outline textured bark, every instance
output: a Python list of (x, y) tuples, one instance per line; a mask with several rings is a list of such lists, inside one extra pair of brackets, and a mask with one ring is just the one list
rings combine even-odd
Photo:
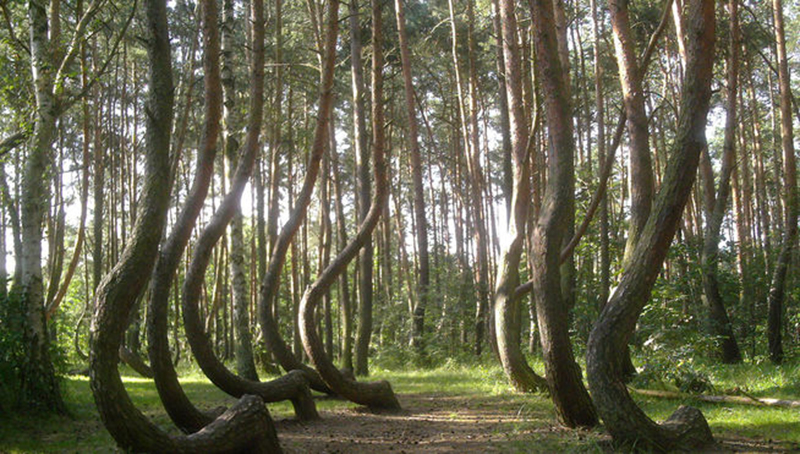
[(572, 122), (572, 110), (567, 87), (566, 68), (562, 67), (558, 55), (558, 42), (555, 38), (556, 26), (552, 4), (549, 0), (538, 0), (533, 2), (535, 39), (537, 63), (540, 69), (551, 149), (548, 161), (548, 180), (542, 208), (532, 234), (533, 278), (539, 330), (547, 381), (560, 422), (569, 427), (597, 425), (598, 420), (592, 402), (583, 384), (580, 369), (574, 358), (569, 333), (569, 320), (568, 316), (570, 296), (563, 289), (562, 281), (561, 248), (570, 233), (564, 226), (570, 223), (574, 216), (574, 144)]
[[(731, 325), (719, 286), (718, 272), (719, 248), (722, 222), (727, 211), (731, 188), (731, 178), (736, 156), (736, 140), (739, 50), (738, 0), (730, 0), (728, 4), (730, 19), (730, 43), (728, 52), (727, 69), (726, 119), (724, 137), (722, 163), (716, 197), (714, 191), (713, 172), (710, 165), (700, 166), (705, 169), (706, 193), (705, 213), (706, 221), (703, 247), (701, 257), (704, 296), (709, 312), (709, 321), (711, 334), (720, 340), (720, 355), (723, 362), (728, 364), (742, 362), (742, 356)], [(740, 248), (745, 239), (739, 237)]]
[[(325, 384), (316, 371), (299, 361), (281, 336), (270, 303), (277, 297), (281, 274), (288, 250), (296, 234), (305, 220), (313, 189), (318, 175), (323, 154), (327, 148), (328, 124), (331, 115), (333, 99), (333, 81), (335, 57), (335, 46), (338, 28), (326, 31), (325, 51), (323, 60), (318, 112), (311, 151), (306, 169), (306, 175), (290, 216), (284, 225), (276, 241), (268, 268), (263, 279), (258, 301), (259, 319), (264, 339), (268, 349), (273, 353), (283, 368), (287, 370), (301, 369), (308, 378), (312, 388), (321, 392), (330, 393), (330, 388)], [(331, 1), (329, 14), (338, 15), (338, 1)]]
[(509, 108), (514, 176), (512, 196), (512, 207), (507, 236), (513, 239), (501, 252), (499, 259), (496, 288), (494, 300), (494, 317), (498, 352), (504, 370), (515, 388), (522, 391), (530, 392), (547, 390), (547, 382), (530, 368), (521, 351), (518, 318), (520, 300), (515, 291), (519, 283), (519, 267), (530, 203), (530, 174), (527, 148), (528, 130), (523, 109), (522, 82), (520, 66), (521, 62), (517, 41), (517, 23), (514, 14), (514, 2), (510, 0), (500, 0), (500, 8), (505, 66), (505, 76)]
[[(595, 109), (597, 128), (597, 140), (598, 160), (600, 165), (604, 165), (606, 158), (605, 109), (605, 100), (602, 83), (603, 69), (600, 59), (601, 31), (601, 23), (598, 17), (598, 0), (591, 0), (594, 63), (595, 77), (594, 81), (595, 97)], [(610, 255), (609, 232), (608, 200), (605, 196), (600, 201), (600, 230), (599, 234), (600, 248), (600, 293), (598, 297), (598, 310), (602, 310), (609, 298), (610, 286)]]
[[(150, 64), (146, 148), (146, 174), (137, 224), (120, 261), (105, 278), (97, 291), (97, 302), (92, 324), (92, 333), (90, 366), (91, 374), (90, 384), (103, 423), (123, 450), (147, 452), (281, 452), (268, 412), (258, 397), (248, 396), (214, 422), (196, 434), (189, 436), (172, 436), (162, 431), (136, 409), (125, 389), (117, 368), (118, 353), (129, 317), (154, 265), (170, 199), (163, 196), (170, 186), (169, 144), (173, 110), (173, 97), (169, 40), (166, 16), (166, 3), (153, 0), (145, 1), (148, 37), (147, 45)], [(260, 0), (255, 0), (254, 5), (261, 5)]]
[[(380, 219), (388, 198), (388, 181), (384, 147), (383, 80), (382, 24), (378, 0), (373, 0), (372, 7), (373, 30), (372, 99), (376, 101), (372, 103), (374, 173), (375, 177), (375, 193), (366, 218), (362, 222), (356, 235), (325, 269), (316, 280), (306, 291), (300, 303), (299, 315), (300, 319), (299, 327), (304, 349), (326, 383), (336, 393), (354, 402), (376, 409), (400, 410), (400, 406), (390, 384), (385, 381), (369, 383), (360, 383), (343, 375), (334, 365), (326, 353), (316, 326), (314, 314), (320, 301), (347, 266), (365, 245), (371, 236)], [(328, 39), (327, 48), (334, 47), (337, 27), (337, 14), (330, 11), (328, 21)], [(338, 6), (334, 0), (331, 6)]]
[(239, 161), (228, 192), (199, 236), (186, 274), (181, 297), (184, 325), (187, 337), (198, 364), (211, 381), (224, 391), (236, 397), (248, 394), (259, 395), (266, 403), (291, 399), (299, 418), (304, 419), (314, 419), (318, 417), (305, 377), (299, 373), (291, 374), (272, 381), (262, 383), (237, 376), (229, 371), (215, 354), (211, 340), (204, 329), (198, 303), (201, 296), (205, 275), (214, 247), (223, 235), (227, 226), (236, 215), (242, 193), (252, 173), (259, 145), (263, 108), (263, 91), (264, 29), (263, 24), (253, 24), (253, 39), (249, 114), (245, 143), (240, 151)]
[(627, 130), (629, 135), (631, 216), (625, 252), (626, 261), (632, 252), (650, 213), (654, 190), (654, 182), (649, 143), (648, 121), (645, 110), (643, 86), (643, 72), (639, 66), (629, 17), (628, 2), (624, 0), (609, 0), (609, 8), (614, 36), (614, 41), (627, 121)]
[(50, 355), (45, 310), (44, 288), (41, 262), (42, 258), (42, 226), (49, 200), (47, 175), (50, 164), (57, 117), (57, 99), (53, 91), (55, 78), (51, 43), (48, 37), (48, 20), (45, 1), (29, 0), (31, 70), (34, 87), (35, 103), (35, 114), (30, 149), (24, 166), (20, 204), (21, 232), (21, 255), (15, 258), (21, 263), (21, 280), (15, 281), (11, 291), (18, 296), (13, 299), (22, 322), (17, 328), (26, 347), (27, 356), (21, 366), (20, 375), (21, 380), (19, 401), (35, 408), (50, 409), (58, 413), (66, 412)]
[[(353, 341), (352, 334), (353, 332), (352, 303), (349, 283), (346, 269), (340, 274), (340, 294), (339, 294), (341, 329), (341, 349), (340, 356), (343, 369), (353, 371), (353, 350), (352, 345)], [(337, 225), (337, 244), (339, 249), (343, 249), (348, 242), (343, 203), (342, 204), (341, 172), (337, 152), (332, 153), (331, 158), (333, 169), (332, 175), (333, 177), (335, 206)]]
[[(370, 185), (369, 152), (367, 146), (367, 133), (365, 121), (363, 68), (361, 54), (362, 42), (358, 10), (358, 0), (350, 0), (350, 26), (354, 132), (353, 141), (358, 171), (357, 195), (359, 211), (358, 219), (360, 223), (366, 218), (370, 204)], [(373, 246), (371, 238), (361, 251), (359, 258), (359, 292), (358, 321), (355, 342), (355, 374), (361, 376), (368, 376), (368, 352), (372, 329), (373, 275)]]
[(688, 62), (684, 83), (676, 141), (652, 212), (616, 290), (602, 312), (590, 335), (587, 356), (587, 366), (589, 383), (597, 410), (616, 443), (623, 444), (635, 444), (637, 448), (665, 451), (675, 449), (692, 449), (713, 441), (709, 428), (699, 411), (680, 409), (663, 425), (655, 424), (637, 405), (630, 396), (623, 382), (623, 372), (616, 358), (621, 354), (634, 330), (639, 316), (648, 299), (679, 224), (695, 178), (701, 150), (706, 146), (705, 131), (713, 69), (715, 27), (714, 0), (691, 0), (688, 17), (688, 34), (694, 38), (687, 42)]
[(170, 293), (183, 254), (205, 200), (213, 174), (222, 110), (222, 90), (219, 64), (220, 48), (219, 35), (217, 27), (217, 7), (202, 8), (204, 88), (205, 96), (203, 133), (198, 152), (196, 171), (189, 194), (166, 241), (160, 251), (151, 280), (146, 322), (148, 343), (148, 355), (154, 372), (155, 384), (167, 413), (178, 428), (187, 433), (197, 432), (213, 420), (213, 416), (200, 411), (189, 401), (178, 380), (169, 349), (168, 336), (168, 313)]
[(422, 177), (422, 163), (419, 146), (418, 135), (418, 128), (411, 69), (411, 60), (405, 24), (405, 15), (403, 9), (402, 0), (395, 0), (395, 10), (401, 54), (402, 69), (408, 128), (406, 136), (408, 141), (408, 147), (411, 159), (411, 165), (414, 194), (414, 211), (417, 222), (416, 237), (419, 265), (417, 288), (417, 301), (413, 309), (412, 342), (418, 353), (422, 353), (424, 349), (422, 338), (424, 331), (424, 320), (430, 283), (430, 273), (428, 243), (428, 225), (426, 213)]
[[(236, 362), (236, 370), (238, 375), (248, 380), (258, 381), (253, 354), (250, 326), (249, 302), (250, 298), (245, 272), (243, 221), (241, 209), (237, 200), (234, 216), (230, 224), (229, 239), (229, 263), (230, 267), (235, 339), (234, 355)], [(235, 176), (238, 160), (239, 143), (235, 138), (236, 125), (233, 113), (235, 105), (235, 81), (232, 55), (234, 46), (233, 29), (234, 23), (233, 0), (226, 0), (223, 4), (223, 26), (221, 35), (222, 51), (222, 86), (224, 99), (223, 106), (223, 121), (225, 129), (223, 135), (225, 157), (229, 166), (228, 178), (232, 181)]]
[(792, 98), (786, 48), (783, 17), (782, 0), (773, 0), (773, 9), (777, 49), (780, 96), (781, 146), (783, 154), (783, 179), (785, 214), (783, 235), (781, 249), (774, 269), (769, 291), (767, 335), (770, 358), (776, 364), (782, 363), (784, 355), (782, 340), (784, 303), (787, 277), (793, 252), (798, 234), (798, 197), (796, 160), (794, 149), (794, 140), (791, 107)]
[(487, 313), (490, 294), (489, 267), (489, 251), (488, 238), (484, 208), (484, 190), (485, 180), (481, 164), (481, 158), (478, 129), (478, 83), (476, 53), (474, 35), (474, 0), (469, 0), (467, 5), (468, 21), (469, 75), (469, 85), (470, 153), (467, 160), (470, 174), (471, 201), (475, 211), (474, 222), (475, 239), (477, 251), (477, 294), (478, 300), (476, 308), (476, 338), (483, 335), (483, 327), (489, 318)]

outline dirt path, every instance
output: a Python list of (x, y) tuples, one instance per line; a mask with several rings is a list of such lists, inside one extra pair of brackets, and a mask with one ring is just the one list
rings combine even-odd
[[(432, 394), (400, 394), (399, 398), (404, 409), (401, 413), (374, 414), (360, 408), (322, 411), (322, 420), (311, 423), (302, 423), (289, 419), (276, 422), (282, 445), (288, 454), (333, 453), (495, 453), (562, 452), (612, 452), (609, 437), (600, 431), (576, 431), (563, 429), (556, 425), (553, 415), (542, 414), (538, 409), (515, 408), (510, 402), (499, 397), (478, 399), (468, 396), (451, 396)], [(719, 438), (719, 444), (706, 452), (795, 452), (798, 447), (742, 438)]]
[(399, 413), (376, 414), (360, 409), (348, 409), (322, 412), (323, 420), (311, 423), (300, 423), (290, 419), (278, 422), (278, 434), (287, 453), (383, 453), (387, 452), (408, 453), (480, 452), (506, 452), (516, 444), (521, 445), (531, 434), (513, 428), (523, 424), (525, 418), (503, 410), (502, 405), (486, 405), (475, 409), (475, 402), (466, 397), (441, 396), (430, 394), (407, 394), (398, 396), (405, 410)]

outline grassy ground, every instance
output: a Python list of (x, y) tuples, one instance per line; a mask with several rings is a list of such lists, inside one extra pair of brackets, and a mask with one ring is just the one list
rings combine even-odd
[[(591, 431), (570, 431), (557, 428), (552, 405), (546, 397), (518, 394), (509, 389), (501, 370), (494, 366), (452, 366), (420, 371), (397, 371), (375, 370), (374, 377), (390, 380), (405, 407), (427, 407), (417, 413), (427, 415), (433, 409), (444, 424), (456, 425), (494, 418), (498, 421), (490, 430), (504, 437), (486, 437), (485, 447), (503, 452), (560, 451), (599, 452), (607, 449), (607, 436), (599, 429)], [(69, 377), (64, 380), (66, 399), (72, 414), (70, 418), (12, 413), (0, 414), (0, 452), (115, 452), (115, 443), (100, 422), (86, 377)], [(743, 440), (788, 449), (800, 449), (800, 420), (797, 409), (718, 404), (636, 397), (644, 410), (656, 420), (664, 420), (681, 402), (699, 407), (708, 419), (715, 436), (728, 440)], [(742, 390), (753, 396), (800, 399), (800, 364), (778, 367), (766, 365), (715, 366), (704, 370), (714, 384), (714, 393), (730, 393)], [(136, 406), (162, 427), (172, 428), (151, 381), (138, 378), (123, 370), (126, 386)], [(184, 371), (182, 383), (191, 400), (201, 408), (230, 405), (234, 400), (221, 392), (196, 371)], [(336, 415), (352, 415), (355, 405), (335, 399), (318, 399), (317, 404), (322, 414), (335, 422)], [(293, 416), (290, 404), (269, 405), (274, 419), (283, 420)], [(291, 451), (294, 438), (287, 435), (287, 448)], [(402, 418), (414, 420), (414, 408)], [(322, 434), (327, 426), (319, 426), (316, 431)], [(338, 437), (334, 431), (325, 436)], [(473, 443), (472, 448), (485, 446)]]

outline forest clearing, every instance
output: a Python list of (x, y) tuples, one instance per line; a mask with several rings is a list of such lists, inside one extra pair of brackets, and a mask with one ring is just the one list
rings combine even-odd
[(790, 452), (800, 450), (800, 190), (797, 179), (800, 52), (800, 3), (750, 0), (1, 0), (0, 19), (0, 452), (296, 453), (317, 452)]

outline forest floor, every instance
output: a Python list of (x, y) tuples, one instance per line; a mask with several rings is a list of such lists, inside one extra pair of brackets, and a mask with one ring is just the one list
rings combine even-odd
[[(526, 453), (531, 452), (613, 452), (609, 437), (601, 430), (567, 430), (557, 424), (552, 404), (546, 396), (521, 394), (511, 391), (498, 367), (454, 366), (422, 371), (375, 371), (375, 378), (390, 380), (404, 409), (398, 413), (372, 413), (354, 404), (324, 396), (316, 397), (322, 420), (307, 423), (294, 420), (290, 404), (269, 405), (282, 445), (286, 453), (425, 453), (470, 452)], [(114, 442), (99, 421), (86, 377), (68, 377), (65, 381), (66, 398), (72, 414), (71, 418), (0, 413), (0, 453), (35, 452), (117, 452)], [(718, 404), (637, 397), (644, 410), (655, 419), (663, 420), (681, 403), (692, 404), (700, 408), (706, 416), (719, 443), (708, 452), (800, 452), (800, 420), (795, 409)], [(797, 399), (799, 366), (782, 369), (741, 366), (716, 372), (715, 380), (724, 386), (741, 387), (754, 395)], [(138, 408), (163, 427), (171, 427), (151, 381), (125, 375), (126, 386)], [(235, 400), (224, 395), (194, 370), (182, 381), (189, 397), (202, 409), (231, 404)]]

